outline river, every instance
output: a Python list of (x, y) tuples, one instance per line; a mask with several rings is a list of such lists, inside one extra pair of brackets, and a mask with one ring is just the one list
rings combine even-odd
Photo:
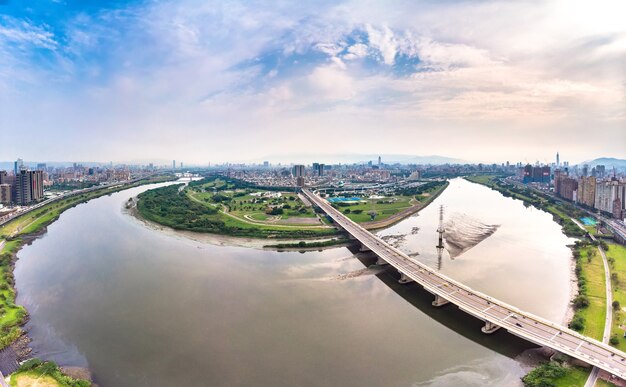
[[(207, 244), (171, 231), (162, 231), (148, 226), (123, 210), (125, 201), (150, 187), (139, 187), (99, 198), (64, 212), (44, 236), (19, 251), (15, 272), (19, 303), (26, 306), (32, 317), (27, 325), (36, 356), (67, 365), (88, 366), (101, 386), (180, 386), (285, 385), (318, 386), (341, 385), (376, 386), (518, 385), (524, 370), (517, 357), (531, 345), (502, 331), (488, 336), (480, 332), (481, 322), (450, 306), (432, 308), (432, 297), (416, 285), (399, 285), (392, 270), (340, 280), (337, 276), (359, 270), (371, 262), (366, 258), (357, 259), (347, 247), (311, 252), (282, 252)], [(405, 236), (399, 247), (429, 265), (439, 265), (436, 251), (439, 204), (445, 205), (445, 215), (464, 214), (487, 224), (501, 225), (493, 235), (453, 260), (444, 251), (440, 269), (446, 274), (491, 295), (559, 323), (562, 319), (569, 299), (570, 252), (565, 244), (572, 243), (552, 220), (551, 216), (482, 186), (455, 178), (447, 189), (426, 209), (379, 234)]]

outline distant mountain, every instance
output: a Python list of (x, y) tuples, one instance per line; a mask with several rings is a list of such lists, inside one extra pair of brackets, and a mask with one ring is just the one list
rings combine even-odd
[(393, 154), (286, 154), (284, 155), (276, 155), (268, 156), (261, 160), (267, 160), (273, 163), (280, 162), (285, 164), (296, 163), (309, 163), (317, 162), (329, 164), (338, 163), (346, 164), (363, 163), (371, 162), (377, 164), (379, 155), (383, 164), (431, 164), (435, 165), (444, 164), (465, 164), (466, 161), (459, 159), (443, 156), (436, 155), (424, 156)]
[(592, 167), (599, 165), (605, 165), (606, 168), (609, 169), (614, 167), (620, 169), (626, 168), (626, 159), (610, 158), (604, 157), (602, 158), (598, 158), (578, 164), (581, 165), (586, 164)]

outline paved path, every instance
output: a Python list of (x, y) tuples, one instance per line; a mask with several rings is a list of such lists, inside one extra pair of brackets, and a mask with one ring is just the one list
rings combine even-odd
[[(609, 265), (605, 252), (599, 245), (598, 249), (602, 257), (605, 272), (606, 300), (606, 311), (605, 325), (603, 337), (603, 343), (608, 343), (611, 334), (612, 322), (612, 294)], [(592, 387), (596, 385), (600, 369), (594, 366), (585, 384), (585, 387)]]
[(434, 307), (451, 302), (467, 313), (486, 322), (482, 332), (491, 333), (500, 328), (504, 328), (511, 333), (541, 346), (547, 346), (567, 355), (581, 360), (626, 380), (626, 354), (612, 347), (555, 323), (529, 313), (482, 293), (444, 275), (422, 263), (413, 259), (363, 228), (332, 207), (328, 202), (307, 189), (302, 189), (304, 194), (332, 218), (335, 224), (360, 242), (364, 248), (369, 249), (385, 262), (391, 265), (401, 273), (401, 282), (415, 281), (435, 296)]
[[(610, 269), (606, 255), (601, 246), (597, 246), (598, 250), (603, 260), (603, 264), (605, 275), (606, 303), (606, 311), (605, 324), (602, 343), (608, 344), (611, 335), (612, 319), (612, 294), (610, 274)], [(594, 387), (597, 381), (600, 369), (594, 366), (585, 384), (585, 387)], [(587, 232), (584, 226), (575, 218), (570, 218), (578, 227)], [(594, 242), (597, 239), (589, 232), (589, 236)]]

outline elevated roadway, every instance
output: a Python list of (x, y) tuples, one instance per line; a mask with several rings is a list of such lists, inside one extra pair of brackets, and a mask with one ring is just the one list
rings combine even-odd
[(320, 208), (334, 221), (336, 225), (361, 243), (364, 249), (371, 250), (381, 262), (391, 264), (401, 275), (400, 283), (415, 281), (436, 297), (432, 305), (437, 306), (453, 303), (460, 309), (473, 316), (484, 321), (486, 325), (481, 329), (485, 333), (492, 333), (501, 328), (513, 334), (538, 345), (548, 347), (606, 371), (626, 381), (626, 354), (608, 345), (580, 334), (574, 331), (522, 310), (475, 290), (432, 269), (426, 265), (413, 259), (363, 228), (334, 208), (324, 199), (307, 189), (303, 189), (302, 193), (313, 203)]

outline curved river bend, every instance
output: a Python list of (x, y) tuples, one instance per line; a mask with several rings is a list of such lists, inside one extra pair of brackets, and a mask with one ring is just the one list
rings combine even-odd
[[(97, 199), (69, 210), (48, 228), (47, 234), (19, 252), (15, 272), (18, 302), (26, 306), (32, 316), (28, 326), (35, 355), (61, 364), (89, 366), (100, 386), (168, 386), (297, 385), (306, 386), (517, 385), (525, 370), (515, 358), (531, 346), (503, 331), (487, 337), (480, 332), (481, 323), (450, 306), (433, 309), (430, 296), (415, 285), (398, 285), (392, 272), (338, 279), (340, 275), (363, 269), (363, 263), (345, 247), (317, 252), (277, 252), (238, 247), (217, 246), (188, 239), (174, 232), (155, 230), (123, 211), (123, 203), (151, 186), (135, 188)], [(560, 323), (569, 301), (570, 252), (566, 246), (569, 242), (551, 216), (478, 185), (456, 178), (441, 196), (419, 214), (383, 231), (382, 235), (408, 234), (399, 247), (431, 265), (438, 265), (435, 247), (439, 204), (445, 204), (446, 214), (464, 213), (485, 223), (502, 225), (493, 235), (453, 261), (444, 253), (441, 269), (447, 274), (493, 296)]]

